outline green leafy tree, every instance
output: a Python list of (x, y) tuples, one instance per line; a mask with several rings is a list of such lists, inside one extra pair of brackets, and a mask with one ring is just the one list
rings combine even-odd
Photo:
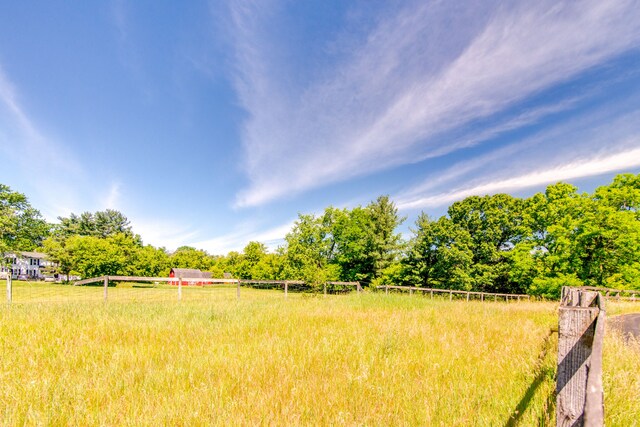
[(327, 258), (330, 263), (335, 264), (339, 267), (341, 280), (359, 281), (366, 285), (370, 284), (376, 278), (381, 276), (383, 271), (398, 259), (402, 246), (401, 236), (395, 230), (405, 220), (398, 215), (397, 209), (387, 196), (382, 196), (365, 207), (357, 207), (351, 210), (328, 207), (321, 218), (322, 226), (327, 244)]
[(108, 209), (104, 211), (98, 211), (94, 213), (86, 212), (79, 215), (72, 214), (68, 217), (58, 217), (59, 223), (55, 228), (55, 234), (62, 238), (74, 235), (87, 236), (91, 236), (105, 238), (119, 234), (128, 235), (134, 237), (141, 243), (140, 237), (134, 234), (130, 225), (130, 222), (125, 215), (116, 210)]
[(313, 215), (304, 215), (300, 214), (290, 233), (285, 237), (286, 245), (286, 261), (282, 273), (285, 279), (302, 280), (313, 286), (318, 286), (328, 280), (337, 280), (339, 276), (339, 266), (330, 263), (332, 248), (332, 243), (328, 236), (328, 229), (323, 223), (322, 218), (317, 218)]
[(169, 263), (171, 268), (181, 268), (198, 269), (204, 271), (208, 271), (213, 266), (214, 262), (213, 258), (206, 252), (189, 246), (181, 246), (169, 257)]
[(595, 195), (595, 199), (602, 202), (602, 203), (619, 211), (629, 211), (634, 213), (636, 219), (640, 220), (640, 174), (636, 175), (630, 174), (621, 174), (616, 176), (611, 184), (607, 186), (603, 186), (596, 189)]
[(381, 275), (382, 271), (386, 269), (396, 261), (403, 246), (402, 243), (401, 235), (396, 232), (397, 227), (405, 221), (406, 217), (399, 217), (397, 208), (387, 195), (378, 197), (376, 201), (370, 203), (366, 208), (367, 213), (370, 219), (370, 238), (369, 251), (371, 259), (371, 268), (364, 280), (368, 282)]
[(62, 274), (67, 282), (69, 279), (69, 275), (72, 271), (75, 265), (75, 259), (72, 252), (67, 248), (67, 239), (48, 237), (43, 243), (43, 249), (49, 259), (57, 265), (49, 272), (53, 274)]
[(266, 256), (267, 254), (267, 250), (265, 245), (261, 243), (251, 241), (245, 247), (241, 256), (241, 259), (238, 263), (235, 269), (235, 276), (242, 279), (256, 279), (254, 270)]
[(417, 218), (414, 236), (409, 243), (409, 250), (407, 256), (403, 260), (404, 282), (408, 284), (438, 288), (472, 290), (474, 285), (472, 274), (473, 253), (472, 248), (473, 243), (469, 232), (446, 217), (441, 217), (437, 221), (433, 221), (424, 213)]
[(525, 224), (523, 216), (524, 206), (522, 200), (506, 194), (496, 194), (498, 195), (480, 197), (472, 196), (453, 204), (448, 210), (448, 215), (452, 222), (456, 226), (466, 231), (470, 239), (469, 248), (473, 255), (471, 267), (469, 272), (474, 289), (482, 291), (505, 292), (520, 292), (524, 290), (517, 283), (512, 281), (510, 273), (511, 263), (510, 251), (521, 241), (529, 235), (529, 230)]
[(150, 245), (136, 247), (129, 262), (129, 268), (127, 268), (127, 274), (138, 276), (151, 277), (164, 277), (168, 276), (170, 268), (169, 265), (169, 256), (164, 248), (156, 248)]
[(49, 233), (50, 226), (41, 216), (40, 212), (32, 207), (25, 195), (11, 190), (7, 185), (0, 184), (0, 254), (4, 261), (4, 253), (11, 251), (25, 251), (32, 250), (40, 246)]

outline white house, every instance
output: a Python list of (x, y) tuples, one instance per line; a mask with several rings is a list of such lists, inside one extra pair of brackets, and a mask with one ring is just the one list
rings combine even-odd
[(46, 254), (37, 252), (18, 252), (16, 253), (9, 253), (5, 254), (5, 265), (0, 268), (0, 276), (6, 277), (9, 272), (11, 274), (13, 279), (23, 278), (28, 279), (43, 279), (44, 277), (42, 270), (43, 268), (55, 265), (53, 262), (46, 259)]

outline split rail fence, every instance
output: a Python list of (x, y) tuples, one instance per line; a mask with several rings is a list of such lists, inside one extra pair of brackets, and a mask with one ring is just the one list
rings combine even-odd
[(601, 287), (584, 286), (582, 287), (576, 287), (584, 291), (593, 291), (598, 292), (607, 299), (614, 299), (618, 301), (640, 301), (640, 291), (631, 289), (616, 289)]
[(424, 294), (429, 293), (431, 298), (433, 298), (434, 294), (441, 294), (448, 295), (450, 300), (452, 300), (454, 295), (462, 296), (468, 301), (472, 298), (480, 299), (481, 301), (490, 300), (496, 301), (499, 299), (506, 301), (511, 301), (530, 300), (531, 296), (523, 294), (515, 294), (493, 293), (469, 291), (452, 290), (429, 288), (404, 286), (382, 285), (384, 286), (378, 286), (377, 289), (384, 289), (386, 294), (388, 294), (390, 290), (408, 292), (412, 295), (415, 292)]
[[(7, 279), (7, 302), (38, 302), (59, 301), (63, 302), (82, 301), (106, 301), (110, 300), (121, 301), (135, 300), (140, 301), (153, 301), (193, 299), (202, 300), (211, 297), (212, 293), (223, 288), (227, 292), (235, 290), (235, 296), (239, 300), (241, 286), (256, 287), (264, 286), (283, 289), (285, 299), (291, 290), (308, 290), (312, 288), (303, 281), (291, 280), (286, 281), (264, 280), (224, 279), (213, 278), (114, 276), (101, 276), (77, 281), (71, 285), (67, 285), (39, 282), (20, 282), (14, 286), (11, 279)], [(348, 290), (363, 291), (359, 282), (343, 282), (331, 281), (323, 284), (323, 294), (338, 293)], [(117, 282), (118, 286), (112, 286)]]

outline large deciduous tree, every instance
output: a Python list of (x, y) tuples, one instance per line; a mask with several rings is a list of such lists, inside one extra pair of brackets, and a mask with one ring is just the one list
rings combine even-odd
[(183, 246), (178, 248), (175, 252), (170, 255), (169, 259), (170, 267), (173, 268), (182, 268), (197, 269), (207, 271), (213, 265), (213, 259), (207, 252), (188, 246)]
[(39, 211), (32, 207), (25, 195), (11, 190), (11, 188), (3, 184), (0, 184), (0, 255), (10, 251), (25, 251), (32, 250), (41, 245), (43, 241), (49, 233), (50, 227), (42, 217)]
[(87, 212), (77, 215), (72, 213), (69, 217), (58, 217), (59, 223), (55, 228), (56, 235), (66, 237), (74, 235), (91, 236), (105, 238), (119, 234), (130, 235), (140, 241), (140, 236), (134, 235), (129, 221), (126, 216), (117, 210), (108, 209), (103, 211), (98, 211), (94, 213)]
[(438, 288), (470, 290), (474, 288), (474, 283), (471, 275), (473, 258), (472, 241), (468, 231), (454, 223), (450, 218), (442, 217), (435, 221), (431, 220), (426, 214), (421, 214), (416, 222), (415, 236), (411, 239), (407, 256), (402, 261), (404, 276), (404, 282), (408, 284)]
[(322, 218), (318, 218), (313, 215), (301, 215), (295, 223), (293, 229), (285, 236), (286, 246), (286, 259), (282, 275), (287, 279), (302, 280), (313, 286), (318, 286), (322, 283), (329, 280), (337, 280), (339, 276), (339, 267), (331, 263), (332, 243), (329, 238), (329, 228), (324, 224)]

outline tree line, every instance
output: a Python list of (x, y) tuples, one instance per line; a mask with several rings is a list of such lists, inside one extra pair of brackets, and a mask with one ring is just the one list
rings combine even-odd
[(261, 280), (303, 280), (314, 287), (328, 281), (360, 281), (365, 287), (389, 284), (504, 293), (526, 293), (556, 298), (562, 285), (583, 285), (640, 289), (640, 175), (622, 174), (615, 177), (611, 184), (597, 188), (592, 194), (581, 193), (571, 184), (557, 183), (528, 198), (520, 198), (505, 194), (468, 197), (451, 205), (444, 216), (435, 219), (421, 213), (405, 239), (397, 230), (405, 220), (388, 196), (381, 196), (367, 205), (348, 209), (327, 207), (321, 215), (300, 214), (280, 247), (271, 252), (261, 242), (249, 242), (242, 251), (215, 256), (193, 247), (183, 246), (172, 252), (144, 244), (140, 236), (134, 233), (126, 216), (114, 209), (59, 218), (58, 224), (47, 224), (22, 194), (0, 184), (0, 252), (39, 249), (57, 262), (59, 274), (76, 274), (86, 277), (113, 275), (167, 276), (170, 268), (194, 268), (212, 272), (215, 278), (229, 272), (235, 278)]

